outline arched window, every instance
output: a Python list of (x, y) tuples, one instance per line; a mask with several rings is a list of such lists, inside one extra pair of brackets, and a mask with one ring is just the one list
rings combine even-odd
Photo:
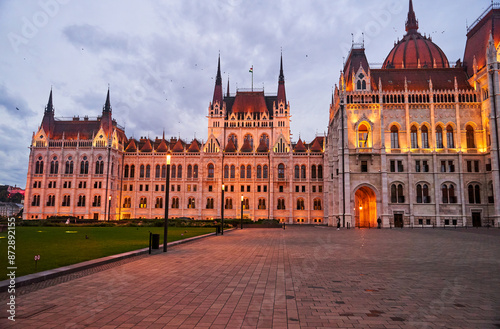
[(430, 203), (431, 201), (431, 199), (429, 195), (429, 188), (427, 184), (417, 184), (417, 203)]
[(248, 141), (252, 149), (254, 148), (253, 138), (252, 135), (248, 134), (246, 136), (245, 134), (244, 141), (244, 142)]
[(224, 167), (224, 178), (227, 179), (229, 178), (229, 167), (230, 166), (226, 165)]
[(206, 209), (214, 209), (214, 199), (212, 198), (207, 198)]
[(306, 167), (307, 166), (303, 165), (301, 167), (301, 179), (306, 179)]
[(421, 142), (422, 148), (429, 148), (428, 130), (427, 126), (423, 125), (421, 129)]
[(441, 188), (442, 192), (442, 203), (457, 203), (457, 200), (455, 194), (455, 188), (453, 184), (443, 184)]
[(140, 165), (140, 172), (139, 176), (140, 178), (144, 178), (145, 174), (145, 169), (144, 165)]
[(226, 198), (225, 203), (225, 209), (233, 209), (233, 207), (232, 198)]
[(57, 174), (58, 172), (58, 164), (57, 157), (54, 157), (52, 161), (51, 160), (50, 170), (50, 174)]
[(233, 165), (231, 165), (230, 178), (233, 179), (235, 178), (235, 166)]
[(368, 145), (369, 135), (369, 131), (367, 126), (365, 125), (367, 124), (361, 124), (358, 129), (358, 148), (367, 148), (369, 144)]
[(243, 203), (243, 209), (247, 209), (246, 210), (250, 209), (249, 204), (249, 200), (248, 198), (244, 198)]
[(69, 207), (70, 205), (70, 196), (68, 195), (64, 195), (63, 198), (62, 206), (65, 207)]
[(366, 90), (367, 86), (366, 82), (364, 79), (362, 82), (362, 90)]
[(361, 80), (358, 80), (357, 83), (357, 89), (359, 90), (363, 89), (362, 88)]
[(73, 174), (73, 170), (74, 166), (73, 161), (69, 160), (66, 161), (65, 170), (65, 174)]
[(35, 172), (35, 174), (43, 174), (43, 172), (44, 162), (40, 160), (43, 158), (41, 157), (40, 156), (38, 161), (36, 161)]
[(391, 187), (391, 203), (404, 203), (405, 201), (403, 186), (402, 184), (392, 184)]
[(167, 166), (166, 165), (162, 165), (161, 170), (161, 178), (164, 178), (165, 180), (166, 176), (166, 170)]
[(140, 199), (139, 208), (147, 208), (147, 198), (145, 197), (141, 197)]
[(284, 198), (280, 198), (278, 199), (277, 208), (279, 210), (283, 210), (287, 209), (285, 207), (285, 200)]
[(177, 178), (180, 179), (182, 178), (182, 165), (178, 165), (177, 170)]
[(480, 186), (477, 184), (470, 184), (468, 187), (469, 204), (481, 204), (480, 191)]
[(300, 198), (298, 199), (297, 200), (297, 210), (303, 210), (305, 209), (304, 204), (304, 199)]
[(176, 165), (172, 165), (171, 168), (171, 178), (174, 179), (177, 177)]
[(198, 178), (198, 165), (194, 165), (193, 168), (193, 178), (196, 179)]
[(236, 149), (238, 149), (238, 143), (237, 136), (235, 134), (231, 134), (228, 138), (228, 143), (230, 139), (231, 141), (232, 139), (232, 141), (234, 144)]
[(187, 170), (187, 177), (188, 179), (192, 178), (192, 165), (188, 165)]
[(155, 204), (155, 208), (163, 208), (163, 198), (161, 197), (157, 197), (156, 200)]
[(295, 178), (295, 179), (299, 179), (300, 177), (300, 167), (299, 165), (295, 165), (294, 171), (295, 175), (294, 174)]
[(246, 177), (247, 179), (251, 179), (252, 178), (252, 174), (251, 165), (247, 165), (246, 171), (247, 169)]
[(269, 166), (265, 165), (263, 167), (263, 179), (267, 179), (268, 177), (268, 167)]
[(240, 167), (240, 178), (243, 179), (245, 178), (245, 167), (246, 166), (242, 165)]
[(35, 195), (34, 194), (32, 204), (30, 205), (35, 206), (40, 206), (40, 195)]
[(323, 169), (322, 165), (318, 165), (318, 179), (322, 180), (323, 178)]
[(285, 168), (284, 164), (280, 163), (278, 166), (278, 179), (284, 179), (285, 177)]
[(151, 166), (148, 164), (146, 167), (146, 178), (150, 178)]
[(446, 129), (447, 145), (448, 148), (455, 148), (454, 139), (454, 134), (453, 127), (450, 125), (448, 125)]
[(135, 165), (131, 165), (130, 170), (130, 178), (134, 178), (135, 176)]
[(260, 165), (257, 166), (257, 171), (256, 176), (257, 174), (257, 179), (261, 179), (262, 177), (262, 166)]
[(312, 165), (311, 170), (311, 177), (312, 179), (316, 179), (317, 177), (316, 165)]
[(46, 206), (50, 207), (54, 207), (55, 205), (55, 195), (49, 195), (48, 198), (48, 202), (47, 200)]
[(411, 142), (411, 148), (415, 149), (419, 148), (418, 143), (418, 130), (416, 126), (414, 125), (413, 125), (410, 130)]
[(466, 137), (467, 147), (468, 149), (473, 148), (475, 148), (474, 129), (471, 125), (467, 125), (466, 130)]
[(129, 176), (129, 165), (125, 165), (124, 170), (124, 178), (128, 178)]
[(174, 197), (173, 199), (172, 197), (172, 203), (171, 208), (174, 209), (179, 209), (179, 199), (178, 197)]
[(264, 141), (265, 145), (269, 148), (269, 136), (266, 134), (262, 134), (260, 138), (260, 142)]
[(155, 178), (160, 178), (161, 174), (161, 168), (159, 164), (157, 166), (156, 164), (155, 171)]
[(86, 200), (86, 196), (84, 195), (80, 195), (78, 199), (78, 201), (77, 206), (80, 207), (85, 207)]
[(391, 148), (394, 149), (398, 149), (400, 148), (399, 143), (399, 134), (398, 127), (395, 125), (394, 124), (391, 128)]
[(214, 178), (214, 166), (211, 162), (208, 166), (208, 178)]
[(322, 210), (321, 199), (314, 199), (313, 203), (314, 209), (315, 210)]
[(131, 208), (131, 199), (130, 197), (127, 197), (124, 199), (123, 208)]
[(258, 209), (261, 210), (265, 210), (266, 208), (266, 200), (264, 198), (260, 198), (258, 201)]
[(101, 196), (99, 195), (95, 195), (94, 198), (92, 205), (92, 207), (100, 207), (101, 205)]
[(443, 141), (443, 131), (441, 126), (437, 126), (436, 129), (436, 148), (444, 148)]

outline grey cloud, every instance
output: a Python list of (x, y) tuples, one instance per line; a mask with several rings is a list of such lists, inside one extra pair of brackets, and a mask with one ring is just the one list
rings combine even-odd
[(102, 28), (86, 24), (80, 25), (73, 25), (66, 27), (63, 31), (64, 36), (76, 47), (81, 47), (84, 49), (89, 49), (98, 52), (106, 50), (126, 52), (130, 51), (132, 47), (129, 47), (129, 40), (121, 36), (113, 35), (105, 32)]

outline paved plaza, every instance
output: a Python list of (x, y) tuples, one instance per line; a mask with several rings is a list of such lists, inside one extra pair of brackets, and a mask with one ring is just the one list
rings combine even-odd
[[(500, 229), (463, 230), (447, 229), (338, 230), (325, 227), (287, 227), (287, 229), (247, 229), (228, 232), (223, 236), (211, 237), (195, 242), (170, 248), (168, 253), (140, 256), (135, 260), (78, 278), (18, 295), (15, 327), (20, 328), (500, 328)], [(4, 310), (0, 322), (2, 329), (13, 324), (6, 319), (5, 292), (2, 296)]]

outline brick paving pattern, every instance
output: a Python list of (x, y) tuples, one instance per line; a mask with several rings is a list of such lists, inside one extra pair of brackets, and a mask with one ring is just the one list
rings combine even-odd
[[(246, 229), (171, 248), (168, 253), (144, 256), (78, 277), (56, 279), (50, 283), (33, 288), (26, 287), (17, 298), (17, 310), (15, 326), (7, 318), (5, 302), (0, 319), (0, 327), (33, 328), (500, 328), (500, 229), (465, 230), (443, 229), (344, 230), (322, 227), (287, 227), (287, 229)], [(5, 293), (0, 295), (3, 301), (9, 296)]]

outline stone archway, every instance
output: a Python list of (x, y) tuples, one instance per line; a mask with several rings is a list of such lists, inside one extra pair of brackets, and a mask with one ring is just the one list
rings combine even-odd
[(355, 223), (356, 227), (363, 227), (367, 228), (372, 227), (376, 227), (377, 223), (377, 210), (376, 195), (372, 188), (365, 186), (361, 186), (355, 193)]

